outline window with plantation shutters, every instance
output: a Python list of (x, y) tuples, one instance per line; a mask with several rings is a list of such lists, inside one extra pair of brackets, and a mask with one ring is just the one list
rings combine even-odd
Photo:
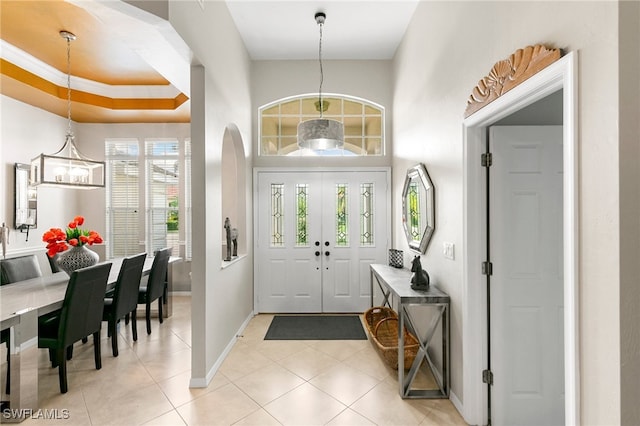
[(139, 241), (139, 216), (140, 206), (139, 173), (139, 148), (137, 139), (131, 140), (105, 141), (107, 163), (106, 178), (106, 224), (107, 228), (105, 239), (108, 258), (127, 256), (140, 252)]
[(107, 228), (105, 241), (108, 258), (127, 256), (144, 251), (151, 255), (160, 248), (171, 247), (173, 255), (191, 259), (191, 151), (190, 140), (166, 139), (132, 139), (110, 139), (105, 142), (105, 155), (107, 166), (106, 205), (106, 218)]
[(172, 247), (172, 253), (179, 253), (179, 229), (180, 225), (179, 210), (180, 199), (179, 195), (180, 153), (178, 140), (145, 140), (147, 211), (147, 245), (151, 253), (165, 247)]

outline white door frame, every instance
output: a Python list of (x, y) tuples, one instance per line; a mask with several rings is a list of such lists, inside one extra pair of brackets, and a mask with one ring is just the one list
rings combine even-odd
[[(385, 172), (387, 189), (386, 194), (386, 213), (390, 224), (393, 219), (391, 208), (391, 167), (385, 166), (376, 166), (368, 167), (363, 167), (268, 167), (254, 167), (253, 172), (253, 227), (254, 225), (253, 234), (254, 236), (253, 249), (254, 254), (258, 252), (258, 243), (257, 238), (259, 234), (258, 223), (258, 209), (259, 205), (258, 200), (258, 175), (262, 172), (296, 172), (294, 173), (304, 172)], [(259, 289), (254, 287), (254, 305), (253, 312), (258, 314), (258, 303)], [(386, 228), (386, 236), (387, 246), (389, 249), (391, 242), (391, 225)], [(254, 258), (254, 278), (258, 273), (258, 261)]]
[(463, 125), (463, 227), (463, 301), (462, 305), (463, 343), (463, 396), (464, 400), (463, 415), (468, 424), (487, 425), (487, 385), (482, 382), (482, 372), (487, 366), (486, 291), (485, 276), (481, 274), (481, 264), (485, 260), (486, 234), (485, 215), (477, 213), (486, 211), (486, 193), (484, 173), (480, 158), (485, 149), (486, 129), (495, 122), (559, 90), (563, 90), (563, 230), (564, 282), (564, 333), (565, 401), (565, 424), (580, 424), (579, 306), (578, 281), (578, 148), (577, 105), (577, 52), (571, 52), (464, 120)]

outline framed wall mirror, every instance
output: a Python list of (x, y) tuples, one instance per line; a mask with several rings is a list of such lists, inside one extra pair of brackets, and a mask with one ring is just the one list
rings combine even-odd
[(424, 164), (419, 164), (407, 170), (402, 195), (402, 216), (403, 226), (409, 247), (412, 250), (423, 254), (425, 253), (435, 229), (435, 189)]
[(15, 206), (14, 227), (22, 232), (28, 232), (30, 228), (35, 228), (37, 225), (37, 192), (36, 187), (30, 184), (30, 174), (31, 166), (28, 164), (15, 163), (15, 179), (14, 200)]

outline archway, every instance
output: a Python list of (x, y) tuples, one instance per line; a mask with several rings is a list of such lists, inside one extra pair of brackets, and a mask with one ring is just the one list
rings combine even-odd
[[(235, 228), (237, 232), (237, 252), (238, 258), (247, 253), (246, 196), (246, 160), (242, 138), (236, 125), (231, 123), (224, 130), (221, 160), (221, 202), (222, 212), (221, 225), (229, 218), (231, 228)], [(222, 256), (223, 260), (227, 258), (226, 240), (223, 241)]]

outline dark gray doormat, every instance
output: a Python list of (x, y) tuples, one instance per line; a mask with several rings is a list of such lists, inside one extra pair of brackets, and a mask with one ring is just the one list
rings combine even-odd
[(367, 338), (360, 319), (358, 315), (289, 315), (283, 316), (277, 315), (273, 319), (269, 328), (263, 340), (366, 340)]

